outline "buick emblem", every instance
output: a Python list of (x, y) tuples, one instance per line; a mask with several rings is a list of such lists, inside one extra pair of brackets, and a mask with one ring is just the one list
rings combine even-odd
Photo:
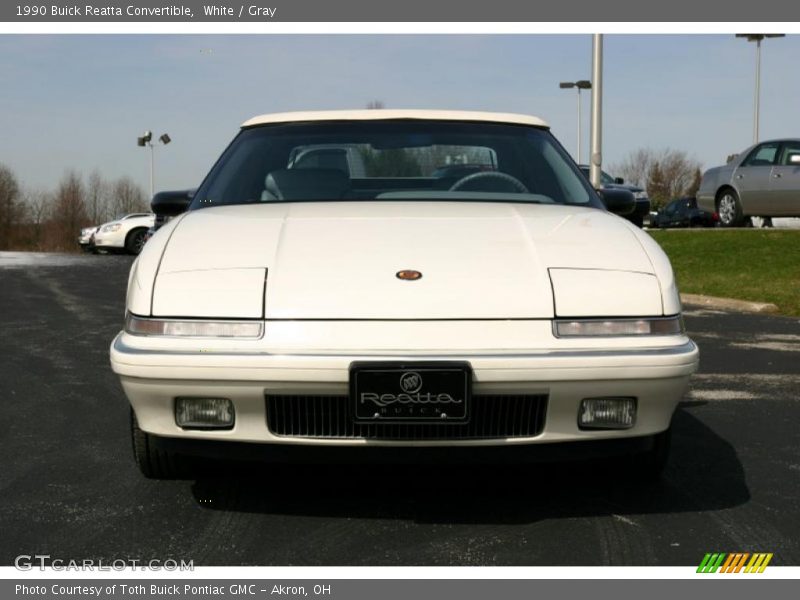
[(396, 277), (401, 280), (412, 281), (418, 280), (422, 278), (422, 273), (418, 271), (414, 270), (401, 270), (396, 273)]
[(403, 392), (411, 394), (420, 390), (422, 386), (422, 379), (419, 373), (411, 371), (403, 373), (400, 379), (400, 386)]

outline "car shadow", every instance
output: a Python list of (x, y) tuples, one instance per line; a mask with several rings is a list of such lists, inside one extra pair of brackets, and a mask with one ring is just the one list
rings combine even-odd
[(522, 524), (548, 519), (608, 515), (691, 512), (729, 508), (745, 503), (750, 497), (742, 466), (733, 447), (687, 411), (695, 402), (678, 408), (673, 421), (673, 441), (669, 463), (661, 479), (651, 483), (633, 482), (615, 460), (503, 465), (316, 465), (226, 464), (219, 473), (198, 479), (190, 486), (197, 505), (205, 509), (254, 513), (348, 518), (403, 519), (435, 524)]

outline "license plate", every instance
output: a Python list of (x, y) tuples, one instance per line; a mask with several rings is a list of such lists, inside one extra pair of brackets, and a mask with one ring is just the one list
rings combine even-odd
[(357, 362), (350, 365), (350, 395), (354, 418), (357, 422), (407, 422), (464, 423), (468, 422), (472, 374), (470, 365), (464, 362), (400, 363)]

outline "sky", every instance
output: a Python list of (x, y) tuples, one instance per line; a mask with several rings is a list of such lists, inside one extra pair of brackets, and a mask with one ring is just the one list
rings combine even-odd
[[(389, 108), (427, 108), (502, 111), (537, 115), (550, 123), (553, 133), (574, 156), (576, 148), (577, 91), (559, 89), (558, 82), (591, 79), (591, 35), (309, 35), (15, 35), (0, 34), (0, 164), (11, 167), (24, 189), (52, 190), (69, 169), (87, 175), (95, 169), (109, 180), (128, 175), (149, 191), (149, 150), (136, 146), (136, 138), (149, 128), (156, 137), (167, 131), (173, 143), (155, 148), (155, 191), (196, 187), (246, 118), (279, 111), (363, 108), (371, 100), (381, 100)], [(742, 150), (752, 142), (755, 45), (729, 35), (683, 35), (606, 35), (604, 44), (603, 165), (611, 168), (639, 148), (684, 150), (708, 168), (723, 163), (728, 155)], [(762, 60), (761, 139), (800, 135), (800, 68), (800, 34), (764, 42)], [(588, 153), (590, 95), (583, 93), (584, 162)]]

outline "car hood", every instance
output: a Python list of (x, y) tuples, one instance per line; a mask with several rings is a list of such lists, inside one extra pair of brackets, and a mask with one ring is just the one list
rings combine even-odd
[[(311, 202), (230, 206), (197, 210), (185, 215), (170, 233), (153, 287), (152, 315), (165, 316), (289, 319), (466, 319), (553, 318), (559, 304), (566, 307), (567, 296), (581, 296), (591, 315), (600, 310), (602, 315), (661, 313), (661, 298), (654, 269), (633, 228), (623, 220), (601, 210), (566, 206), (497, 203), (393, 202)], [(629, 296), (648, 295), (647, 306), (634, 307), (616, 285), (633, 285), (631, 277), (642, 283), (642, 290)], [(400, 280), (396, 274), (402, 270), (418, 270), (423, 276), (415, 281)], [(583, 289), (573, 276), (580, 270), (587, 273)], [(608, 278), (596, 277), (601, 270), (617, 275)], [(573, 301), (568, 312), (581, 311)]]

